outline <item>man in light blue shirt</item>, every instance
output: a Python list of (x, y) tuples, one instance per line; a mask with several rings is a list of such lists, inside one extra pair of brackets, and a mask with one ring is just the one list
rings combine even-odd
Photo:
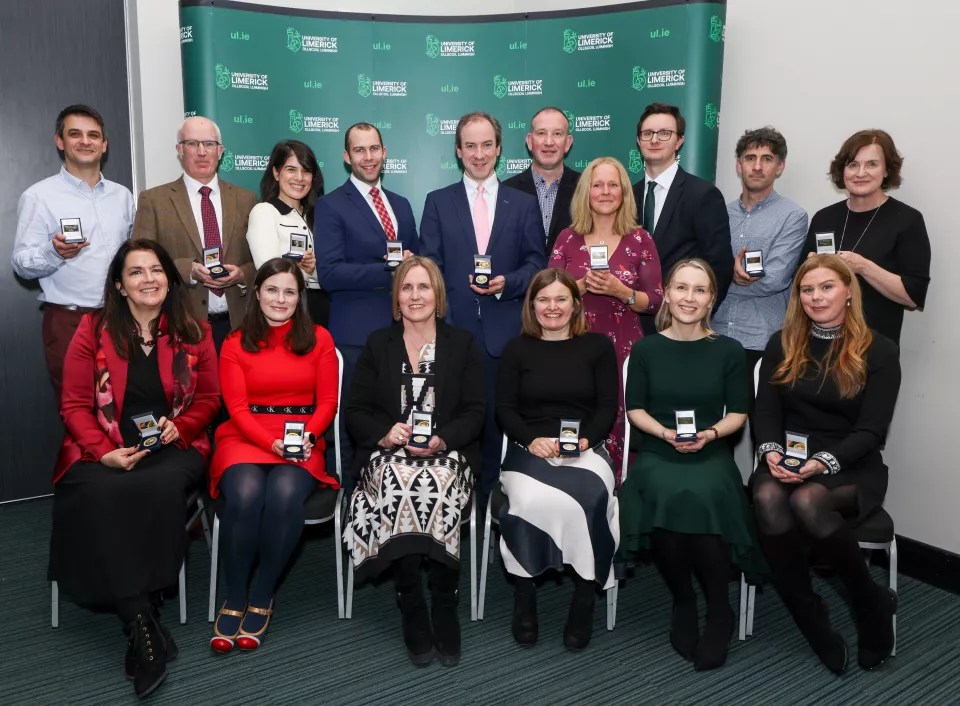
[[(716, 331), (739, 341), (746, 349), (750, 392), (750, 400), (754, 399), (753, 377), (755, 365), (760, 359), (770, 337), (782, 327), (793, 278), (806, 236), (808, 217), (803, 208), (774, 191), (774, 183), (786, 167), (787, 146), (784, 137), (771, 126), (748, 131), (740, 138), (736, 146), (736, 169), (742, 183), (742, 195), (727, 205), (734, 262), (734, 276), (726, 297), (713, 317), (712, 324)], [(745, 257), (747, 252), (760, 251), (762, 275), (752, 276), (746, 272)]]
[(42, 330), (46, 361), (59, 405), (64, 355), (83, 315), (102, 306), (104, 284), (109, 264), (121, 244), (130, 237), (134, 218), (134, 204), (131, 192), (126, 187), (103, 178), (99, 167), (108, 147), (103, 120), (97, 111), (85, 105), (72, 105), (61, 111), (57, 118), (55, 141), (64, 163), (59, 173), (33, 185), (22, 194), (18, 203), (18, 224), (11, 260), (15, 273), (26, 279), (38, 279), (42, 292), (39, 297), (43, 304)]

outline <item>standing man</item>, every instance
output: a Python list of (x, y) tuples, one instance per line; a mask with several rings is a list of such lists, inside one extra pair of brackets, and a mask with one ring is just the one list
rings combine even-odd
[(532, 157), (531, 168), (505, 181), (504, 185), (537, 197), (538, 211), (542, 222), (544, 235), (544, 253), (548, 259), (559, 233), (572, 224), (571, 201), (581, 173), (565, 167), (564, 160), (573, 143), (573, 137), (569, 131), (569, 123), (565, 114), (558, 107), (544, 107), (531, 118), (531, 130), (526, 137), (526, 143)]
[[(362, 122), (348, 128), (345, 134), (343, 160), (351, 167), (351, 175), (344, 184), (316, 202), (314, 220), (318, 279), (331, 298), (329, 330), (343, 358), (341, 410), (345, 402), (356, 361), (370, 333), (392, 323), (391, 287), (393, 274), (384, 268), (387, 241), (401, 241), (405, 257), (418, 252), (418, 234), (412, 209), (407, 199), (382, 187), (381, 178), (386, 156), (381, 134), (375, 126)], [(341, 414), (341, 460), (343, 469), (349, 472), (353, 470), (352, 446)]]
[(130, 237), (134, 216), (132, 193), (124, 186), (104, 179), (100, 169), (108, 147), (102, 116), (87, 105), (71, 105), (61, 111), (56, 119), (55, 144), (64, 163), (59, 173), (33, 185), (22, 194), (18, 203), (16, 236), (11, 259), (14, 270), (22, 278), (39, 280), (43, 312), (42, 333), (46, 362), (58, 406), (61, 396), (64, 356), (82, 316), (102, 306), (105, 279), (110, 262), (121, 244)]
[[(246, 238), (249, 213), (258, 200), (253, 192), (218, 179), (217, 171), (224, 148), (219, 127), (207, 118), (196, 116), (185, 120), (178, 131), (176, 150), (185, 173), (177, 180), (142, 192), (139, 197), (137, 215), (134, 225), (134, 237), (157, 241), (169, 252), (188, 287), (194, 315), (210, 323), (217, 352), (230, 330), (239, 326), (244, 314), (247, 286), (253, 283), (256, 271)], [(203, 263), (202, 250), (219, 247), (220, 261), (227, 271), (227, 276), (213, 279)]]
[[(776, 192), (774, 184), (786, 167), (787, 145), (784, 137), (771, 126), (745, 132), (736, 144), (736, 169), (742, 184), (742, 195), (727, 205), (733, 260), (733, 280), (726, 297), (711, 321), (716, 331), (739, 341), (746, 351), (752, 415), (754, 395), (753, 372), (771, 336), (782, 327), (793, 278), (806, 237), (808, 218), (807, 213), (795, 203)], [(747, 251), (761, 251), (763, 276), (751, 276), (745, 272), (744, 258)]]
[[(463, 180), (427, 194), (421, 224), (422, 254), (434, 260), (443, 272), (447, 288), (449, 322), (472, 331), (484, 356), (488, 405), (482, 447), (481, 498), (490, 492), (499, 474), (501, 437), (495, 418), (496, 380), (499, 357), (507, 341), (519, 334), (523, 302), (530, 279), (538, 271), (546, 266), (544, 251), (544, 231), (535, 198), (499, 183), (495, 171), (502, 141), (502, 130), (499, 122), (487, 113), (475, 112), (463, 116), (458, 123), (455, 137), (457, 155), (464, 165)], [(492, 275), (487, 289), (474, 285), (475, 253), (491, 257)]]
[[(710, 182), (688, 173), (680, 167), (677, 156), (684, 141), (685, 120), (677, 106), (654, 102), (644, 109), (637, 126), (637, 142), (644, 160), (645, 177), (633, 187), (638, 210), (638, 220), (651, 235), (656, 245), (665, 281), (672, 266), (681, 259), (695, 257), (704, 259), (712, 268), (717, 279), (717, 300), (713, 307), (718, 307), (725, 296), (732, 278), (733, 260), (729, 247), (730, 239), (729, 223), (722, 193)], [(640, 316), (645, 335), (655, 333), (652, 316)]]

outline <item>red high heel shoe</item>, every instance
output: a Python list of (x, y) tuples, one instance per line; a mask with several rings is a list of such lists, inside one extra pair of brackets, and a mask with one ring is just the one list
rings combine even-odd
[(243, 622), (241, 622), (240, 630), (236, 642), (239, 649), (247, 651), (255, 650), (261, 645), (264, 634), (268, 628), (273, 611), (273, 599), (268, 609), (263, 609), (248, 605), (247, 612), (267, 616), (266, 622), (260, 630), (255, 633), (246, 632), (243, 628)]
[(218, 624), (220, 615), (224, 615), (232, 617), (237, 617), (241, 619), (241, 626), (245, 613), (243, 612), (230, 610), (226, 609), (226, 602), (224, 602), (224, 606), (219, 610), (219, 614), (214, 626), (214, 635), (210, 641), (211, 648), (216, 652), (225, 654), (232, 650), (240, 630), (239, 625), (237, 632), (232, 635), (224, 635), (219, 629)]

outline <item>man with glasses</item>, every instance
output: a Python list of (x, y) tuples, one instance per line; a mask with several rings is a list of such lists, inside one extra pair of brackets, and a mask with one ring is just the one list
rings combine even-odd
[[(678, 153), (684, 142), (685, 120), (677, 106), (654, 102), (644, 109), (637, 124), (637, 142), (644, 160), (645, 178), (633, 186), (638, 212), (638, 221), (652, 236), (657, 248), (664, 278), (676, 262), (684, 258), (699, 257), (709, 263), (717, 278), (717, 307), (726, 295), (733, 273), (733, 260), (730, 248), (730, 233), (726, 207), (722, 194), (712, 183), (688, 173), (679, 166)], [(648, 335), (655, 332), (652, 316), (640, 316), (644, 331)]]
[(102, 306), (103, 289), (107, 268), (118, 248), (130, 235), (134, 217), (133, 196), (126, 187), (103, 178), (101, 167), (106, 157), (108, 143), (102, 118), (96, 110), (84, 105), (71, 105), (61, 111), (56, 120), (55, 143), (64, 163), (59, 173), (33, 185), (22, 194), (18, 203), (16, 236), (11, 259), (15, 273), (26, 279), (38, 279), (42, 291), (39, 298), (43, 303), (42, 334), (46, 361), (58, 406), (60, 402), (64, 356), (83, 315)]
[[(218, 179), (217, 171), (223, 151), (220, 129), (213, 121), (196, 115), (185, 120), (178, 131), (176, 148), (184, 173), (175, 181), (145, 191), (140, 194), (132, 236), (157, 241), (171, 254), (189, 290), (194, 315), (210, 323), (217, 351), (230, 330), (238, 326), (243, 317), (247, 285), (253, 282), (256, 271), (246, 238), (249, 213), (257, 201), (254, 193)], [(228, 273), (215, 279), (206, 265), (203, 250), (218, 247), (219, 261)]]

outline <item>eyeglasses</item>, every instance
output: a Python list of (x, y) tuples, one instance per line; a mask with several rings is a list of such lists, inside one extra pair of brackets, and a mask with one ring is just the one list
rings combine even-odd
[(668, 141), (675, 133), (675, 131), (663, 129), (658, 131), (650, 130), (642, 130), (640, 133), (640, 141), (651, 141), (654, 135), (656, 135), (660, 141)]
[(201, 144), (206, 151), (213, 151), (220, 147), (221, 143), (214, 140), (206, 140), (202, 141), (194, 140), (181, 140), (178, 144), (182, 146), (187, 150), (192, 152), (196, 152)]

